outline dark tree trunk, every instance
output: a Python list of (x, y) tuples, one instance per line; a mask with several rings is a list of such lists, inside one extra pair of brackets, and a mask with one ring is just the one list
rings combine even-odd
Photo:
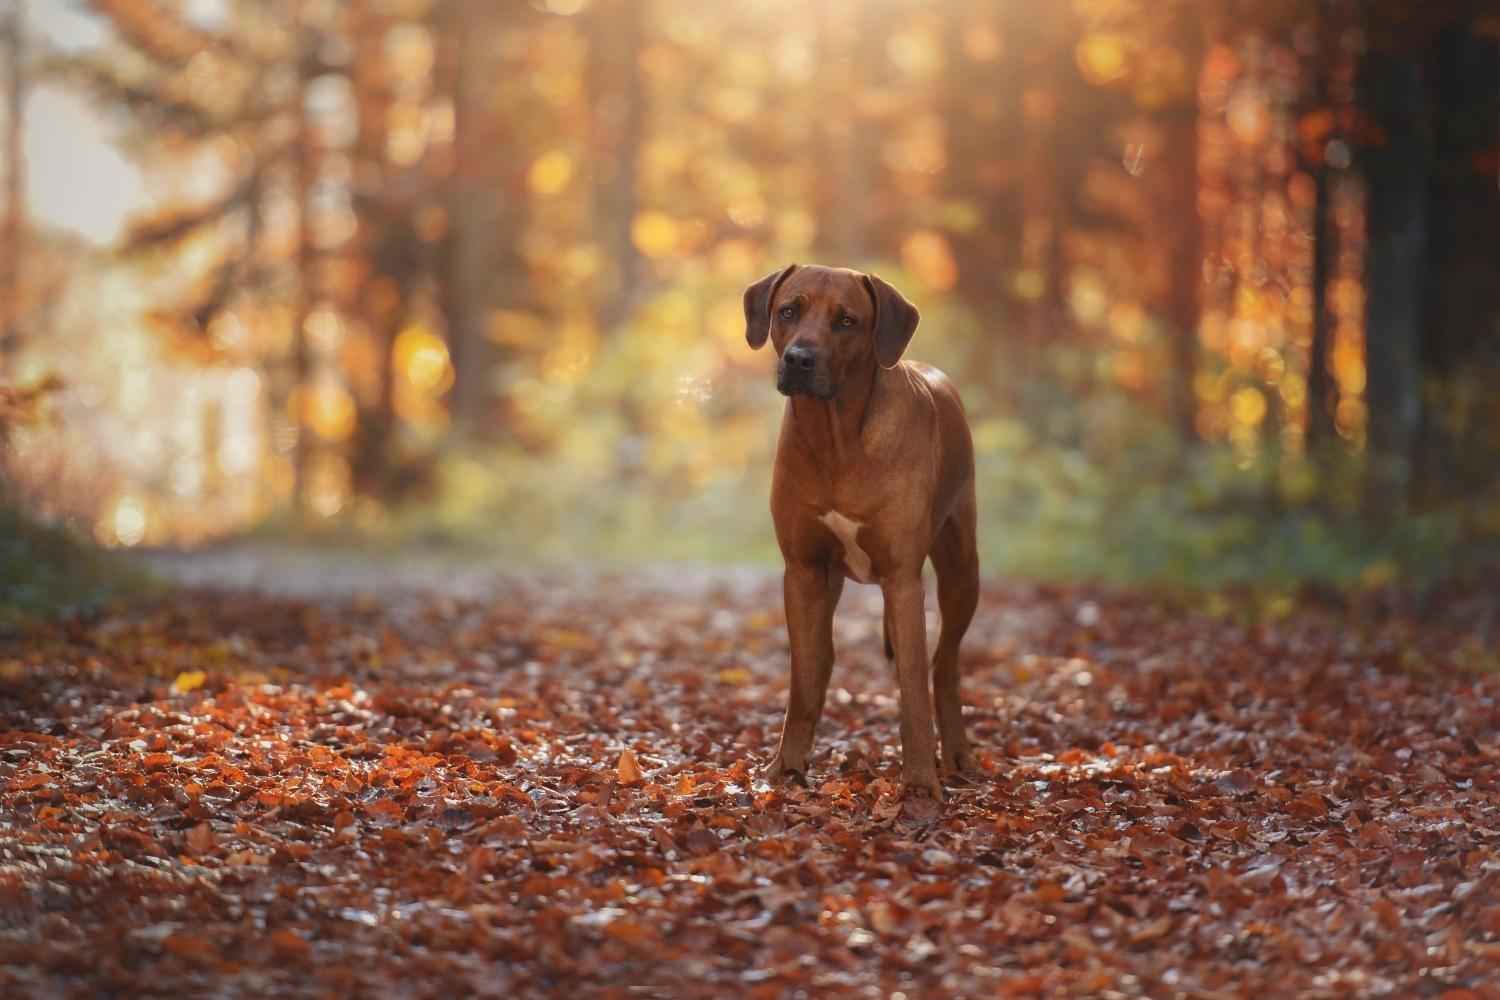
[[(1197, 440), (1196, 414), (1197, 408), (1194, 383), (1199, 357), (1200, 292), (1203, 284), (1202, 224), (1197, 209), (1198, 176), (1197, 95), (1195, 87), (1191, 102), (1177, 108), (1164, 120), (1163, 179), (1167, 182), (1161, 192), (1172, 203), (1160, 212), (1168, 245), (1168, 286), (1164, 312), (1171, 332), (1171, 421), (1183, 441)], [(1201, 54), (1195, 53), (1195, 66), (1201, 63)]]
[(1493, 39), (1478, 36), (1472, 25), (1460, 22), (1444, 29), (1435, 38), (1428, 66), (1433, 130), (1426, 189), (1428, 232), (1422, 318), (1425, 324), (1417, 355), (1422, 402), (1411, 452), (1413, 487), (1420, 499), (1470, 494), (1493, 483), (1495, 463), (1473, 459), (1490, 446), (1479, 439), (1496, 413), (1482, 410), (1500, 372), (1500, 179), (1494, 165), (1500, 139), (1500, 48)]
[(1370, 496), (1373, 511), (1381, 518), (1397, 511), (1409, 481), (1408, 461), (1420, 419), (1418, 360), (1424, 320), (1429, 239), (1429, 207), (1427, 168), (1430, 151), (1427, 103), (1421, 63), (1416, 54), (1373, 51), (1366, 55), (1361, 71), (1361, 89), (1366, 108), (1382, 134), (1362, 151), (1363, 168), (1368, 184), (1366, 282), (1366, 354), (1369, 455), (1371, 459)]
[(1315, 202), (1313, 206), (1313, 224), (1312, 329), (1309, 351), (1307, 400), (1307, 441), (1311, 448), (1323, 447), (1334, 438), (1334, 388), (1330, 370), (1331, 317), (1327, 300), (1327, 290), (1333, 274), (1336, 257), (1331, 221), (1330, 167), (1320, 162), (1313, 172), (1315, 187)]
[[(1324, 146), (1309, 153), (1314, 184), (1314, 203), (1312, 207), (1313, 268), (1311, 278), (1311, 334), (1309, 348), (1306, 408), (1306, 440), (1309, 450), (1321, 450), (1335, 440), (1335, 387), (1331, 370), (1332, 317), (1328, 301), (1328, 289), (1336, 271), (1337, 247), (1334, 237), (1332, 194), (1333, 170), (1327, 162), (1327, 144), (1338, 134), (1336, 130), (1323, 138)], [(1311, 112), (1327, 111), (1334, 97), (1328, 78), (1335, 68), (1335, 60), (1342, 60), (1341, 3), (1321, 0), (1319, 7), (1319, 44), (1313, 69), (1314, 81)]]
[(1169, 38), (1188, 68), (1190, 82), (1187, 91), (1158, 115), (1163, 144), (1160, 173), (1155, 186), (1155, 212), (1166, 243), (1168, 280), (1163, 312), (1170, 331), (1170, 421), (1184, 443), (1198, 440), (1196, 391), (1194, 385), (1200, 359), (1199, 326), (1201, 320), (1204, 279), (1204, 226), (1199, 210), (1200, 174), (1199, 152), (1200, 80), (1206, 52), (1223, 33), (1224, 9), (1217, 3), (1184, 4), (1176, 9)]
[(350, 455), (351, 478), (356, 492), (366, 496), (385, 496), (392, 475), (395, 422), (394, 395), (395, 379), (393, 343), (406, 314), (406, 284), (415, 261), (410, 258), (415, 236), (406, 231), (415, 206), (404, 185), (391, 176), (384, 154), (392, 96), (386, 67), (381, 54), (391, 16), (366, 9), (355, 18), (356, 55), (350, 71), (359, 125), (352, 149), (356, 184), (352, 196), (357, 232), (355, 251), (364, 264), (354, 296), (354, 311), (371, 340), (378, 359), (377, 391), (373, 399), (361, 400)]

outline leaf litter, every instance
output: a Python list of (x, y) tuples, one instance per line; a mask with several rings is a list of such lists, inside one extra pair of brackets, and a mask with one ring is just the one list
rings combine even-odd
[(1500, 676), (1473, 669), (1474, 621), (1304, 609), (1263, 625), (1211, 617), (1128, 593), (1013, 585), (988, 588), (965, 648), (964, 702), (983, 771), (948, 778), (949, 802), (900, 801), (895, 683), (880, 647), (878, 592), (851, 587), (836, 625), (839, 654), (808, 789), (760, 780), (785, 705), (786, 643), (775, 580), (754, 572), (690, 572), (504, 578), (458, 595), (427, 587), (319, 597), (207, 588), (9, 637), (0, 654), (0, 985), (9, 996), (121, 993), (684, 996), (1185, 995), (1407, 995), (1500, 997), (1500, 785)]

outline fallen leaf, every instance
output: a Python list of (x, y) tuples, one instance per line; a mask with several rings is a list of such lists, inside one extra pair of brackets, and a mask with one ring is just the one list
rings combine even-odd
[(201, 856), (212, 853), (216, 846), (216, 839), (212, 827), (204, 821), (191, 829), (186, 836), (185, 840), (187, 845), (194, 855)]
[(178, 674), (174, 680), (171, 687), (173, 693), (180, 694), (194, 691), (202, 687), (206, 679), (206, 673), (202, 671), (186, 671)]
[(622, 752), (619, 758), (617, 769), (618, 782), (625, 785), (632, 785), (644, 781), (644, 775), (640, 768), (633, 750), (627, 747)]

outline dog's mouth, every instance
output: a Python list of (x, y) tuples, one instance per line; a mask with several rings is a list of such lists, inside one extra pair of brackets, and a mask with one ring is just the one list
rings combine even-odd
[(836, 395), (836, 389), (832, 386), (800, 381), (790, 381), (783, 379), (778, 379), (777, 388), (784, 396), (807, 395), (824, 402), (832, 400)]
[(789, 373), (784, 366), (778, 369), (777, 390), (785, 396), (807, 395), (824, 402), (834, 399), (838, 389), (826, 378), (810, 375), (799, 375), (794, 371)]

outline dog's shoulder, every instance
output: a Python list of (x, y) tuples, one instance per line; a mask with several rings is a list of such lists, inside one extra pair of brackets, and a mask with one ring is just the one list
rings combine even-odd
[(955, 386), (938, 368), (918, 362), (904, 361), (880, 373), (881, 381), (874, 402), (865, 418), (862, 435), (868, 448), (873, 452), (883, 451), (886, 445), (899, 449), (925, 448), (924, 435), (913, 436), (918, 427), (930, 427), (935, 431), (948, 422), (948, 411), (961, 408)]
[(944, 409), (955, 405), (961, 413), (963, 409), (962, 400), (956, 385), (944, 372), (932, 365), (918, 361), (902, 361), (898, 367), (904, 369), (916, 395), (928, 400), (935, 409)]

